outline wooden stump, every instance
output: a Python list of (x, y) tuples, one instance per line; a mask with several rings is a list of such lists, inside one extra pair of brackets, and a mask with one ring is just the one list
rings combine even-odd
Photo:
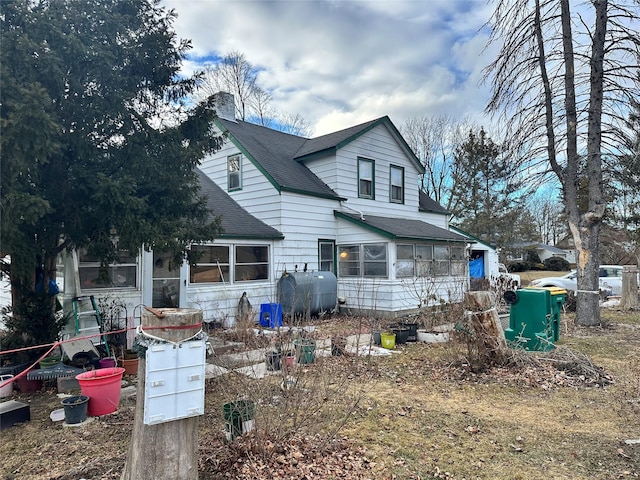
[(639, 271), (638, 266), (632, 265), (623, 266), (622, 283), (622, 289), (620, 303), (620, 308), (627, 310), (637, 308), (640, 304), (639, 300), (638, 281), (638, 273)]
[(470, 291), (465, 293), (464, 306), (470, 312), (471, 318), (471, 326), (475, 335), (473, 341), (475, 348), (478, 353), (478, 360), (479, 366), (483, 367), (503, 363), (506, 346), (506, 342), (501, 322), (497, 311), (493, 302), (491, 292), (483, 291)]
[[(157, 480), (198, 479), (198, 438), (199, 416), (191, 417), (153, 425), (144, 425), (145, 374), (146, 370), (145, 359), (141, 357), (138, 368), (138, 379), (135, 417), (131, 442), (129, 447), (126, 464), (121, 478), (125, 480), (153, 479)], [(157, 311), (161, 317), (146, 311), (142, 312), (142, 327), (184, 326), (201, 324), (203, 317), (201, 310), (191, 309), (161, 309)], [(197, 334), (200, 330), (200, 326), (192, 328), (182, 329), (149, 329), (147, 333), (171, 342), (179, 342)]]

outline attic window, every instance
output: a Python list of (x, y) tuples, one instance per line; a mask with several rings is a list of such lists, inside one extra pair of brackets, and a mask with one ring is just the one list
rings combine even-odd
[(390, 201), (393, 203), (404, 203), (404, 168), (395, 166), (390, 166)]
[(242, 188), (242, 169), (241, 154), (236, 154), (228, 157), (228, 191), (239, 190)]
[(358, 161), (358, 194), (359, 198), (363, 198), (374, 199), (374, 174), (375, 170), (374, 165), (374, 161), (369, 159), (359, 158)]

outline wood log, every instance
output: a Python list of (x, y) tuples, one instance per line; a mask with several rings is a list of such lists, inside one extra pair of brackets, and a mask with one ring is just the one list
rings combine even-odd
[(639, 307), (640, 303), (638, 285), (638, 273), (639, 271), (638, 266), (632, 265), (623, 266), (622, 279), (622, 287), (620, 303), (619, 305), (621, 309), (628, 310)]
[(485, 366), (502, 363), (506, 349), (506, 341), (503, 328), (496, 308), (493, 299), (491, 292), (481, 291), (471, 291), (465, 293), (464, 304), (465, 308), (470, 311), (471, 319), (471, 324), (475, 337), (474, 341), (480, 365)]
[[(158, 480), (189, 480), (198, 478), (198, 438), (199, 416), (191, 417), (153, 425), (144, 425), (145, 374), (146, 368), (144, 359), (140, 359), (138, 370), (138, 379), (136, 405), (133, 431), (126, 462), (121, 478), (123, 480), (153, 479)], [(202, 311), (195, 309), (160, 309), (159, 312), (142, 311), (142, 330), (146, 327), (167, 327), (196, 325), (201, 324), (203, 317)], [(171, 342), (180, 342), (197, 334), (201, 330), (198, 326), (193, 328), (179, 329), (148, 329), (149, 334)]]

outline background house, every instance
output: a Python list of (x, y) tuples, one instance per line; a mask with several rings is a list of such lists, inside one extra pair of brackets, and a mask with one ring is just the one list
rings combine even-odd
[(75, 252), (65, 263), (65, 296), (92, 294), (103, 297), (112, 296), (127, 305), (127, 316), (136, 315), (142, 304), (157, 307), (194, 307), (202, 309), (206, 320), (233, 324), (239, 298), (245, 291), (254, 308), (258, 309), (260, 304), (277, 302), (278, 283), (283, 276), (330, 272), (336, 277), (337, 293), (345, 310), (395, 316), (441, 300), (459, 301), (468, 286), (468, 237), (449, 228), (449, 213), (417, 189), (424, 168), (387, 116), (320, 137), (307, 139), (234, 119), (233, 96), (221, 92), (217, 97), (217, 130), (227, 137), (223, 148), (202, 162), (199, 173), (200, 183), (213, 215), (221, 216), (223, 233), (211, 242), (191, 246), (201, 255), (196, 265), (173, 265), (170, 256), (161, 252), (146, 252), (111, 267), (109, 285), (92, 283), (100, 266), (81, 252)]

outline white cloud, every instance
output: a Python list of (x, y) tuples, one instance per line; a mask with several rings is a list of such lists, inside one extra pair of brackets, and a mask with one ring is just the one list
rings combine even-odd
[[(272, 93), (274, 109), (299, 115), (314, 126), (314, 134), (319, 135), (386, 115), (399, 127), (409, 118), (446, 113), (455, 117), (480, 119), (488, 97), (488, 88), (479, 85), (483, 67), (492, 59), (482, 54), (487, 34), (480, 31), (492, 12), (485, 1), (462, 0), (252, 1), (163, 0), (163, 5), (174, 9), (178, 15), (175, 25), (178, 37), (192, 39), (194, 60), (204, 59), (239, 50), (255, 66), (261, 69), (259, 76), (261, 86)], [(185, 64), (185, 72), (190, 73), (198, 67), (199, 60)]]

